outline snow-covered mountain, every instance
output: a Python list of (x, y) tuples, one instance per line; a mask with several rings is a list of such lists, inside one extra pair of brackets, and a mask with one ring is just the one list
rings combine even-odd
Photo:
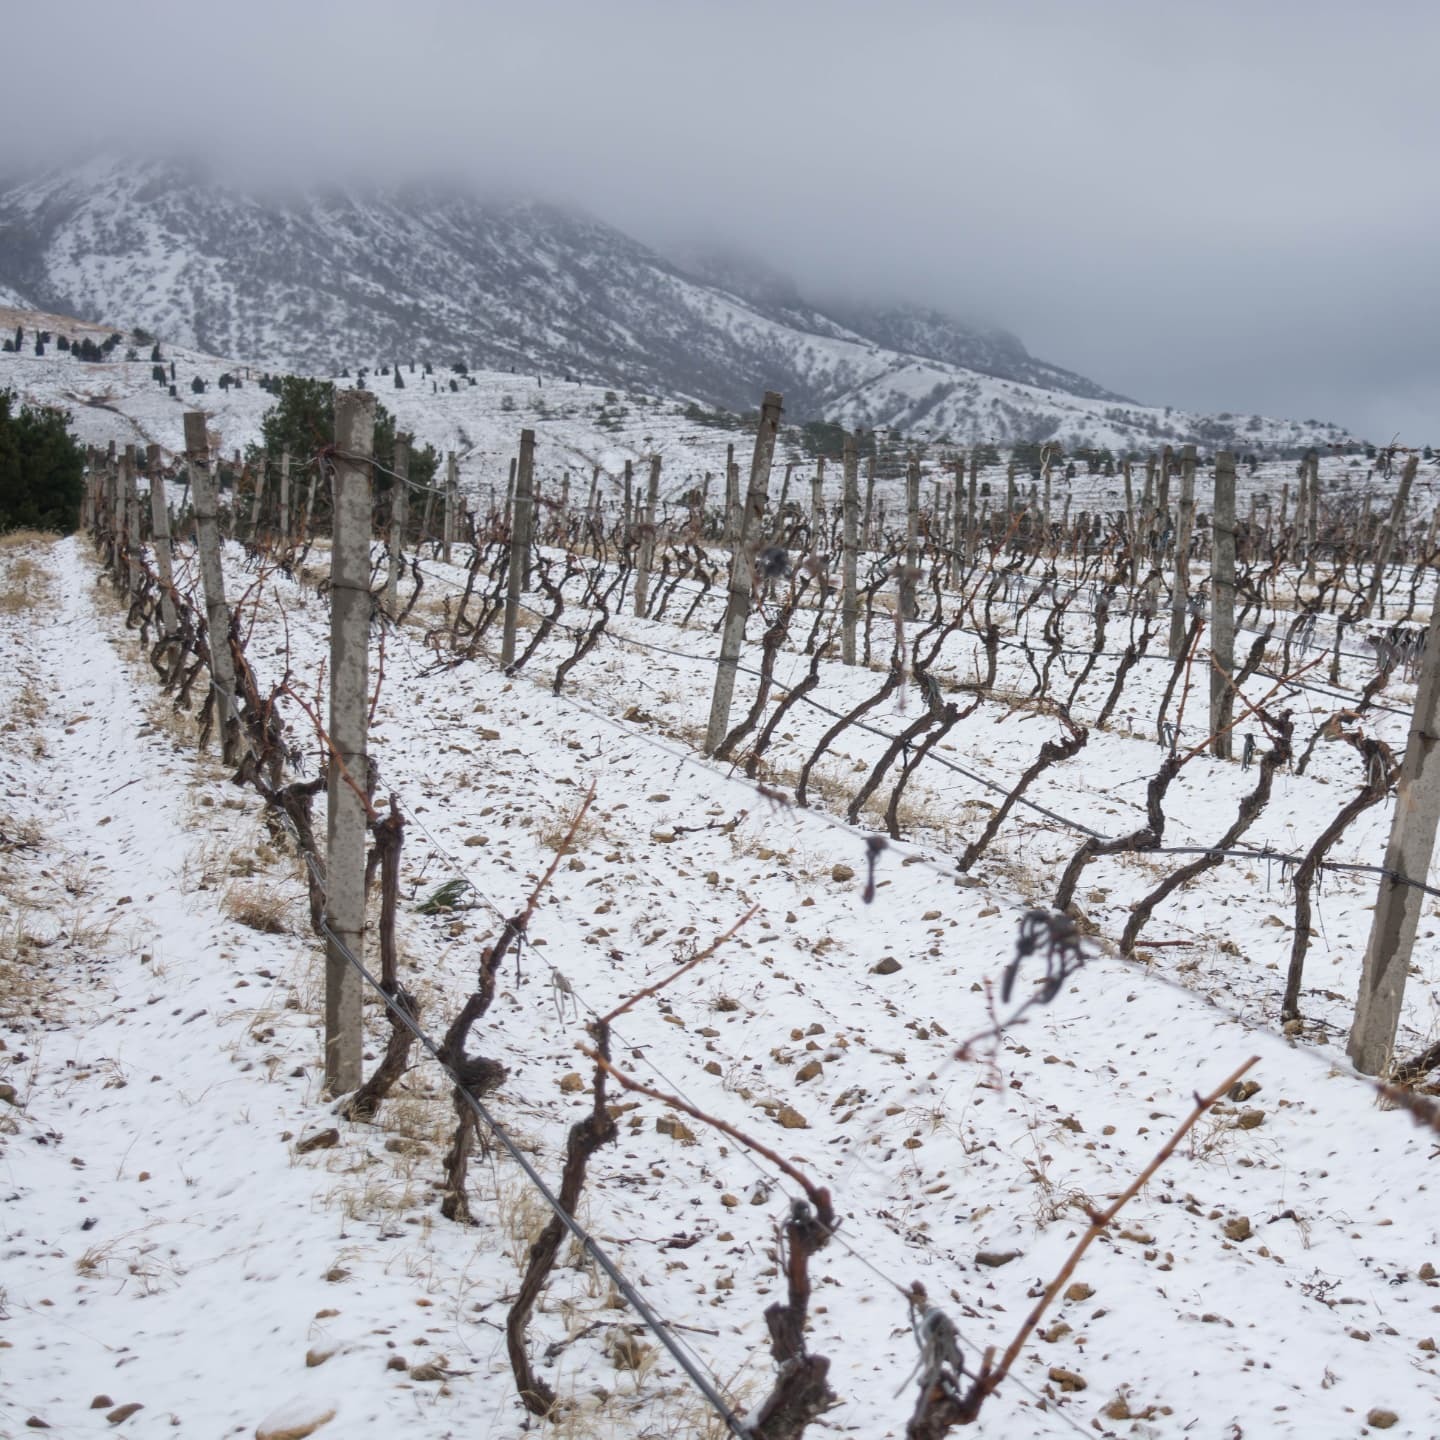
[(816, 307), (784, 277), (737, 257), (706, 257), (683, 269), (607, 224), (534, 200), (491, 201), (436, 185), (266, 194), (223, 185), (179, 164), (98, 160), (0, 191), (0, 294), (35, 308), (153, 332), (200, 350), (258, 364), (330, 375), (360, 364), (423, 360), (659, 391), (730, 409), (752, 409), (765, 389), (782, 391), (790, 420), (821, 418), (962, 442), (1042, 440), (1146, 447), (1189, 439), (1244, 449), (1344, 442), (1340, 428), (1239, 416), (1207, 417), (1135, 404), (1084, 378), (1036, 359), (1011, 334), (968, 326), (922, 308)]

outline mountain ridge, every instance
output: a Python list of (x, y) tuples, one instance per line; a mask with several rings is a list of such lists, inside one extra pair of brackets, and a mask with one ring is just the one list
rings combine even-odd
[(354, 364), (417, 359), (650, 388), (730, 410), (750, 409), (765, 389), (784, 393), (788, 416), (974, 441), (1063, 440), (1072, 443), (1233, 443), (1238, 447), (1335, 442), (1350, 438), (1338, 427), (1240, 417), (1209, 417), (1139, 405), (1085, 378), (1036, 358), (1009, 331), (968, 325), (922, 305), (817, 304), (783, 274), (730, 251), (673, 261), (601, 220), (552, 203), (513, 196), (493, 201), (435, 182), (262, 193), (202, 177), (191, 165), (98, 159), (0, 190), (0, 287), (37, 308), (144, 328), (207, 351), (278, 368), (333, 375)]

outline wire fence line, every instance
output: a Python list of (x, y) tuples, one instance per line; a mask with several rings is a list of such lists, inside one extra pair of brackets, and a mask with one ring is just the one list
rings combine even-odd
[[(717, 1381), (690, 1348), (652, 1308), (590, 1232), (562, 1204), (507, 1131), (480, 1098), (476, 1097), (419, 1022), (389, 994), (343, 938), (332, 929), (322, 908), (319, 929), (361, 979), (381, 999), (392, 1018), (402, 1024), (447, 1077), (476, 1120), (482, 1122), (582, 1249), (593, 1258), (645, 1325), (649, 1328), (734, 1436), (749, 1437), (750, 1429), (720, 1392)], [(322, 898), (326, 896), (324, 873), (285, 810), (271, 806), (290, 834)], [(243, 726), (245, 721), (233, 698), (212, 680), (211, 687), (221, 705), (229, 705), (234, 720)]]
[[(728, 1405), (713, 1385), (707, 1390), (708, 1377), (703, 1373), (703, 1366), (692, 1369), (682, 1357), (690, 1349), (677, 1337), (673, 1337), (675, 1344), (668, 1343), (665, 1335), (660, 1328), (665, 1325), (645, 1304), (643, 1298), (634, 1292), (614, 1265), (603, 1253), (585, 1229), (568, 1214), (545, 1185), (543, 1180), (525, 1158), (513, 1141), (495, 1119), (483, 1102), (473, 1096), (461, 1085), (455, 1072), (445, 1061), (440, 1050), (412, 1018), (403, 1014), (403, 1007), (398, 1006), (379, 984), (366, 968), (363, 963), (344, 943), (326, 921), (322, 925), (322, 932), (340, 951), (347, 963), (354, 968), (366, 984), (381, 995), (386, 1007), (392, 1015), (400, 1014), (402, 1023), (422, 1046), (442, 1067), (450, 1078), (471, 1103), (470, 1108), (476, 1119), (484, 1123), (504, 1149), (515, 1159), (530, 1180), (541, 1192), (546, 1202), (560, 1219), (562, 1223), (587, 1253), (591, 1254), (615, 1284), (618, 1292), (625, 1295), (627, 1300), (657, 1337), (705, 1397), (732, 1433), (743, 1435), (748, 1433), (743, 1422)], [(847, 1242), (842, 1242), (845, 1249), (902, 1293), (906, 1293), (903, 1287), (891, 1277), (887, 1275)], [(710, 658), (635, 641), (648, 651), (664, 650), (678, 658), (694, 661), (706, 660)], [(243, 724), (243, 717), (228, 695), (224, 699), (232, 706), (232, 716)], [(319, 879), (313, 857), (307, 856), (307, 863), (310, 867), (312, 876)], [(1052, 812), (1044, 811), (1063, 824), (1078, 824)], [(489, 897), (483, 897), (502, 919), (504, 915)], [(1264, 857), (1271, 852), (1258, 851), (1249, 853)], [(862, 832), (842, 825), (846, 829), (858, 836)], [(298, 844), (299, 836), (292, 824), (291, 829)], [(1066, 1423), (1078, 1429), (1069, 1418), (1065, 1417)], [(748, 674), (760, 673), (747, 669)], [(321, 879), (321, 894), (325, 893)], [(873, 732), (883, 736), (885, 731)], [(833, 716), (839, 712), (827, 711)], [(1024, 1388), (1023, 1384), (1017, 1380), (1017, 1384)], [(1182, 852), (1176, 853), (1195, 853), (1194, 851)], [(639, 732), (627, 732), (635, 735)], [(476, 886), (477, 893), (482, 893)], [(1283, 857), (1273, 855), (1277, 859)]]

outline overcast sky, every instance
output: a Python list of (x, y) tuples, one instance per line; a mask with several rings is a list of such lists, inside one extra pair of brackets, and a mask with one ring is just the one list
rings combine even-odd
[(446, 0), (49, 1), (5, 6), (7, 123), (0, 135), (0, 165), (12, 168), (127, 142), (146, 152), (183, 145), (262, 175), (459, 173), (575, 202), (661, 248), (698, 241), (736, 244), (791, 274), (806, 293), (918, 300), (1006, 325), (1038, 355), (1147, 402), (1337, 420), (1374, 439), (1440, 440), (1440, 4), (1427, 0), (1004, 3), (1000, 0), (724, 0), (517, 0), (505, 5)]

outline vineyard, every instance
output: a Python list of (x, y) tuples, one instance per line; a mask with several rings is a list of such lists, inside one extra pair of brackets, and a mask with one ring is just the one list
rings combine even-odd
[[(250, 1378), (179, 1433), (422, 1434), (688, 1435), (906, 1434), (1326, 1435), (1435, 1432), (1433, 1221), (1424, 1191), (1436, 1113), (1435, 902), (1428, 865), (1397, 870), (1391, 840), (1414, 715), (1434, 705), (1438, 476), (1416, 456), (1382, 455), (1375, 479), (1330, 456), (1258, 467), (1187, 448), (1082, 476), (1042, 450), (1037, 472), (960, 455), (879, 476), (850, 439), (809, 466), (772, 466), (780, 397), (706, 478), (668, 479), (661, 454), (613, 488), (554, 464), (523, 430), (507, 486), (413, 485), (405, 445), (374, 463), (370, 396), (339, 396), (334, 443), (217, 478), (201, 415), (187, 416), (184, 452), (92, 451), (84, 534), (54, 548), (55, 631), (6, 611), (18, 655), (8, 702), (59, 683), (64, 635), (92, 629), (116, 676), (92, 704), (143, 735), (134, 771), (228, 827), (183, 882), (227, 918), (205, 1008), (185, 997), (153, 1010), (176, 1046), (223, 1046), (225, 1085), (259, 1074), (285, 1143), (229, 1112), (207, 1144), (283, 1151), (286, 1203), (309, 1215), (289, 1257), (296, 1314), (272, 1317), (261, 1392)], [(108, 1250), (66, 1278), (68, 1326), (130, 1335), (135, 1298), (157, 1307), (195, 1282), (136, 1245), (128, 1274)], [(159, 1401), (61, 1433), (176, 1433)], [(1418, 940), (1378, 949), (1371, 928), (1387, 896), (1420, 914)], [(25, 1124), (63, 1132), (57, 1089), (37, 1067)], [(9, 816), (6, 860), (40, 874), (47, 845)], [(160, 998), (173, 987), (136, 944), (124, 963)], [(56, 944), (37, 920), (5, 965)], [(39, 797), (11, 743), (7, 791)], [(6, 585), (38, 552), (10, 544)], [(41, 1053), (21, 1010), (10, 1027)]]

